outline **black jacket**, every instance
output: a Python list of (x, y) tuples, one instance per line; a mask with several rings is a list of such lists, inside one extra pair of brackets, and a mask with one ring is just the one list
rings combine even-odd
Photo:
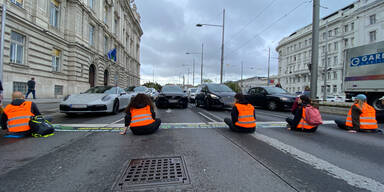
[[(132, 117), (131, 113), (129, 110), (126, 114), (125, 119), (125, 125), (126, 127), (130, 125)], [(152, 117), (155, 121), (156, 117), (156, 113), (155, 113), (153, 108), (151, 107), (150, 106), (151, 115), (152, 113)], [(140, 106), (139, 110), (140, 109), (146, 107), (146, 105), (144, 104), (138, 106)]]
[[(2, 113), (1, 118), (1, 125), (2, 129), (7, 129), (7, 124), (8, 118), (6, 114), (4, 113)], [(32, 102), (31, 111), (34, 115), (41, 115), (41, 114), (38, 109), (36, 104)], [(16, 99), (12, 101), (11, 104), (16, 106), (20, 106), (25, 100), (21, 99)]]
[(29, 80), (27, 83), (28, 89), (30, 90), (34, 90), (35, 88), (35, 81), (33, 80)]
[[(235, 125), (235, 124), (238, 120), (239, 113), (236, 107), (237, 106), (233, 106), (231, 113), (231, 116), (233, 125)], [(249, 102), (247, 101), (240, 101), (239, 104), (249, 104)], [(254, 117), (256, 120), (256, 110), (254, 113)]]
[(352, 108), (352, 125), (353, 125), (352, 129), (357, 131), (360, 130), (360, 116), (362, 113), (362, 112), (357, 106), (353, 105)]

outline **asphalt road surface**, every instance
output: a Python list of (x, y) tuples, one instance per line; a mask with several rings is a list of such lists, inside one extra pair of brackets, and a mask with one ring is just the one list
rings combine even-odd
[[(315, 134), (287, 131), (283, 126), (276, 126), (289, 116), (289, 112), (273, 112), (257, 108), (257, 123), (265, 125), (253, 134), (242, 134), (230, 132), (227, 128), (181, 128), (181, 124), (221, 124), (224, 117), (230, 117), (230, 109), (222, 110), (207, 110), (190, 106), (186, 109), (165, 109), (157, 110), (157, 114), (164, 124), (171, 124), (173, 128), (161, 129), (153, 135), (143, 136), (135, 136), (130, 133), (123, 137), (116, 132), (92, 132), (82, 131), (58, 132), (53, 136), (46, 138), (34, 138), (18, 139), (0, 138), (0, 191), (199, 191), (384, 191), (384, 135), (364, 133), (352, 134), (339, 129), (329, 121), (344, 116), (321, 114), (327, 123), (321, 126)], [(136, 163), (132, 159), (150, 159), (154, 161), (175, 157), (181, 159), (184, 180), (159, 180), (155, 182), (124, 183), (119, 185), (121, 176), (125, 171), (128, 164)], [(99, 124), (105, 126), (121, 125), (125, 114), (110, 115), (106, 114), (71, 117), (55, 112), (52, 105), (52, 110), (48, 105), (44, 113), (51, 117), (56, 124)], [(161, 174), (169, 174), (162, 170)], [(144, 174), (142, 170), (140, 177)]]

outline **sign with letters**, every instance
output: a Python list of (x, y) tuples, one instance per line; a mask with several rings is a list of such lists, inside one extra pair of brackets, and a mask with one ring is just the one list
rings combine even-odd
[(384, 54), (383, 52), (379, 52), (381, 53), (378, 53), (367, 55), (360, 56), (351, 58), (350, 62), (350, 66), (352, 67), (356, 67), (360, 66), (365, 65), (377, 64), (384, 63)]

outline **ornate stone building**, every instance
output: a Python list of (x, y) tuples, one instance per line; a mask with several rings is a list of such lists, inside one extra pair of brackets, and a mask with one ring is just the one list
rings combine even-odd
[[(36, 83), (36, 94), (38, 98), (59, 98), (72, 93), (78, 93), (97, 85), (117, 85), (124, 88), (130, 86), (140, 84), (140, 40), (143, 33), (140, 24), (140, 16), (136, 10), (136, 5), (128, 0), (0, 0), (0, 6), (7, 5), (6, 25), (5, 32), (3, 78), (4, 96), (9, 98), (13, 91), (26, 91), (26, 83), (31, 77), (35, 77)], [(116, 48), (116, 61), (109, 58), (107, 53)]]
[[(384, 1), (380, 0), (358, 0), (353, 3), (325, 17), (320, 20), (319, 54), (318, 97), (322, 98), (323, 92), (326, 91), (327, 95), (344, 96), (343, 82), (345, 59), (345, 49), (368, 44), (384, 40), (384, 29), (383, 25), (384, 17)], [(289, 91), (293, 93), (303, 91), (305, 86), (310, 85), (310, 74), (308, 66), (311, 62), (312, 25), (309, 25), (294, 32), (289, 36), (281, 40), (276, 50), (279, 54), (279, 63), (278, 78), (282, 86)], [(324, 85), (324, 77), (326, 77), (326, 88)]]

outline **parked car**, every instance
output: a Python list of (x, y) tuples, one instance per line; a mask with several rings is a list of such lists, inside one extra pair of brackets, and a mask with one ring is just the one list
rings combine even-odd
[(327, 96), (326, 101), (333, 102), (344, 102), (345, 100), (343, 97), (339, 96)]
[(266, 86), (262, 87), (256, 87), (249, 89), (247, 94), (245, 96), (248, 101), (253, 105), (255, 106), (259, 106), (267, 108), (270, 110), (284, 109), (291, 108), (295, 100), (296, 96), (289, 93), (285, 90), (281, 88), (277, 87), (269, 87)]
[(204, 106), (208, 109), (215, 107), (221, 108), (233, 106), (234, 102), (234, 97), (236, 93), (234, 91), (224, 84), (215, 84), (211, 83), (213, 84), (204, 84), (198, 87), (198, 89), (195, 97), (196, 101), (196, 105), (197, 107)]
[(158, 96), (155, 102), (157, 107), (159, 108), (163, 108), (171, 106), (180, 106), (184, 108), (187, 108), (188, 106), (188, 101), (187, 94), (179, 87), (175, 85), (166, 85), (162, 87), (161, 91)]
[(140, 93), (147, 94), (148, 92), (148, 88), (145, 86), (137, 86), (139, 87), (135, 87), (133, 90), (136, 94)]
[(116, 113), (120, 112), (118, 111), (127, 107), (131, 99), (131, 95), (126, 93), (122, 88), (114, 86), (97, 86), (87, 90), (83, 93), (79, 94), (73, 94), (66, 96), (60, 104), (60, 112), (65, 113), (69, 115), (80, 113), (93, 113), (108, 112), (116, 114)]
[(197, 88), (188, 88), (187, 93), (188, 97), (188, 101), (192, 103), (196, 102), (195, 101), (196, 94)]
[(153, 88), (148, 88), (147, 95), (151, 97), (152, 100), (156, 100), (158, 96), (158, 94), (159, 94), (157, 90)]

